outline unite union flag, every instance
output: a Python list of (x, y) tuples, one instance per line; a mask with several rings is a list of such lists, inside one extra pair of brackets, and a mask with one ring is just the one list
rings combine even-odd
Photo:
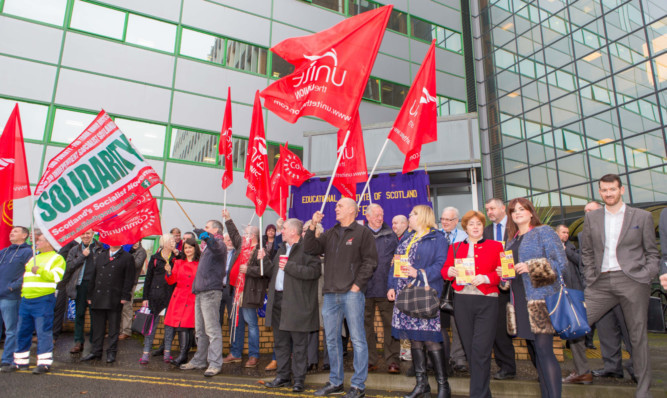
[(229, 86), (224, 118), (218, 147), (219, 155), (223, 156), (225, 160), (224, 164), (225, 166), (225, 170), (222, 177), (222, 188), (225, 189), (229, 187), (233, 181), (233, 159), (232, 154), (233, 150), (232, 137), (232, 125), (231, 102), (231, 91)]
[(257, 216), (261, 217), (267, 207), (269, 196), (269, 180), (268, 157), (267, 146), (263, 121), (262, 108), (259, 95), (259, 91), (257, 91), (255, 97), (247, 154), (244, 177), (247, 181), (246, 196), (254, 202)]
[(275, 82), (260, 93), (265, 100), (265, 107), (290, 123), (295, 123), (301, 116), (308, 115), (318, 117), (340, 129), (347, 129), (356, 113), (379, 49), (392, 8), (390, 4), (349, 18), (326, 30), (308, 36), (289, 38), (279, 43), (270, 50), (295, 66), (295, 72)]

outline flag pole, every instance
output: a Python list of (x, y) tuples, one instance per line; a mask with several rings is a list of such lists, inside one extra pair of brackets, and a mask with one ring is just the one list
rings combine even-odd
[[(263, 217), (258, 216), (259, 220), (259, 229), (260, 245), (260, 249), (263, 249), (263, 242), (262, 227), (263, 227), (262, 223), (262, 219)], [(260, 275), (263, 276), (263, 256), (260, 260)]]
[(255, 215), (254, 211), (251, 218), (251, 219), (248, 224), (249, 227), (252, 223), (254, 219)]
[[(384, 152), (389, 141), (389, 138), (387, 137), (377, 158), (370, 175), (369, 176), (362, 192), (359, 200), (357, 204), (358, 207), (361, 203), (364, 195), (367, 189), (368, 190), (369, 189), (369, 185), (370, 181), (373, 176), (381, 158)], [(372, 202), (370, 198), (370, 189), (369, 191), (369, 203), (373, 203)]]
[(163, 185), (167, 190), (172, 197), (176, 202), (187, 218), (190, 222), (194, 229), (195, 228), (196, 228), (195, 224), (191, 219), (182, 206), (178, 200), (177, 200), (172, 192), (164, 182), (163, 181)]
[(224, 195), (223, 209), (227, 210), (226, 209), (227, 197), (227, 190), (225, 189), (223, 189)]
[[(31, 232), (32, 236), (31, 237), (30, 235), (33, 254), (33, 266), (37, 266), (36, 259), (36, 245), (34, 231), (35, 231), (34, 224), (34, 206), (33, 195), (31, 194), (27, 196), (29, 196), (30, 212), (30, 218)], [(12, 207), (13, 205), (13, 198), (12, 200)]]
[(328, 187), (324, 196), (323, 201), (320, 212), (323, 213), (327, 200), (331, 187), (337, 171), (337, 169), (344, 153), (348, 139), (350, 135), (350, 129), (346, 133), (340, 152), (338, 155), (337, 159), (331, 178), (329, 182)]

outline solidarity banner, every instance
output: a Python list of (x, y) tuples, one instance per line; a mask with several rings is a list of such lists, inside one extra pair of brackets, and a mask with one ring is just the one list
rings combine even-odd
[(154, 169), (148, 164), (106, 113), (103, 109), (90, 125), (68, 146), (50, 161), (34, 192), (37, 198), (34, 214), (36, 226), (41, 229), (51, 244), (57, 249), (74, 239), (86, 230), (94, 227), (103, 221), (132, 205), (146, 190), (161, 182)]
[(157, 202), (152, 196), (149, 190), (142, 195), (121, 214), (116, 217), (111, 218), (97, 225), (94, 230), (99, 233), (100, 242), (105, 243), (111, 246), (129, 244), (133, 244), (144, 237), (154, 235), (162, 235), (161, 224)]
[[(370, 180), (369, 188), (372, 202), (381, 205), (384, 211), (384, 221), (390, 225), (393, 217), (400, 214), (407, 216), (414, 206), (422, 204), (432, 206), (429, 195), (428, 187), (430, 183), (428, 175), (425, 171), (420, 170), (413, 173), (393, 175), (386, 173), (380, 174)], [(312, 178), (300, 186), (292, 188), (292, 199), (289, 216), (305, 221), (311, 219), (314, 212), (319, 211), (328, 185), (329, 178)], [(324, 217), (321, 223), (326, 230), (336, 224), (335, 213), (335, 206), (325, 206)], [(365, 221), (365, 210), (369, 204), (368, 199), (369, 191), (364, 196), (357, 219)], [(342, 196), (338, 189), (332, 188), (328, 197), (327, 201), (335, 204)], [(364, 182), (357, 184), (358, 193), (362, 191)]]

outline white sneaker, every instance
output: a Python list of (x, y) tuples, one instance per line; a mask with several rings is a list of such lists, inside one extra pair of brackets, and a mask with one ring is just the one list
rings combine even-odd
[(205, 366), (197, 366), (192, 363), (193, 362), (189, 362), (185, 364), (182, 364), (180, 367), (181, 370), (193, 370), (197, 369), (199, 370), (204, 369), (207, 367)]
[(222, 369), (210, 366), (209, 367), (205, 372), (204, 375), (206, 377), (211, 377), (216, 375), (220, 373)]

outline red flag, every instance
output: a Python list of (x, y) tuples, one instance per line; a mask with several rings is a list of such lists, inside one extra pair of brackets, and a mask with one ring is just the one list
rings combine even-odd
[(99, 233), (100, 242), (105, 243), (112, 246), (117, 245), (132, 244), (147, 236), (156, 235), (162, 235), (161, 223), (157, 203), (148, 190), (133, 204), (126, 211), (95, 226), (93, 230)]
[(31, 194), (28, 175), (22, 129), (18, 104), (16, 104), (8, 120), (0, 139), (0, 206), (2, 209), (2, 219), (0, 222), (0, 249), (10, 245), (9, 238), (9, 234), (13, 226), (13, 200), (26, 197)]
[(318, 117), (341, 129), (348, 128), (357, 110), (378, 52), (392, 8), (388, 5), (348, 18), (329, 29), (312, 35), (287, 39), (271, 48), (273, 52), (295, 66), (295, 72), (278, 80), (262, 91), (261, 95), (265, 100), (264, 106), (288, 122), (295, 123), (301, 116), (310, 115)]
[(287, 143), (282, 147), (280, 147), (280, 161), (282, 164), (282, 177), (288, 185), (301, 186), (303, 182), (314, 176), (314, 173), (309, 172), (303, 165), (301, 160), (298, 156), (288, 149)]
[(256, 214), (261, 217), (265, 210), (268, 202), (269, 190), (269, 174), (267, 154), (267, 146), (265, 136), (262, 113), (262, 108), (259, 95), (259, 91), (257, 91), (255, 97), (249, 141), (248, 146), (244, 177), (248, 182), (246, 196), (255, 203)]
[[(363, 139), (363, 135), (358, 112), (353, 119), (348, 140), (345, 148), (334, 179), (333, 185), (340, 191), (343, 196), (351, 198), (356, 201), (356, 183), (367, 181), (368, 175), (364, 144)], [(347, 130), (339, 130), (337, 136), (338, 156), (340, 154)]]
[(231, 102), (231, 91), (229, 86), (224, 118), (219, 143), (218, 147), (220, 155), (224, 156), (225, 162), (225, 170), (222, 177), (222, 188), (225, 189), (229, 187), (233, 181), (233, 161), (232, 154), (233, 150), (232, 137), (232, 125)]
[(406, 173), (419, 167), (421, 149), (422, 145), (437, 140), (437, 109), (435, 63), (435, 39), (431, 45), (410, 89), (402, 107), (390, 132), (388, 138), (394, 142), (406, 157), (402, 172)]
[(268, 204), (272, 209), (278, 213), (281, 218), (286, 219), (286, 207), (287, 198), (289, 195), (289, 188), (284, 176), (284, 166), (283, 166), (285, 159), (282, 153), (282, 146), (281, 149), (281, 156), (273, 171), (269, 185), (270, 198)]

